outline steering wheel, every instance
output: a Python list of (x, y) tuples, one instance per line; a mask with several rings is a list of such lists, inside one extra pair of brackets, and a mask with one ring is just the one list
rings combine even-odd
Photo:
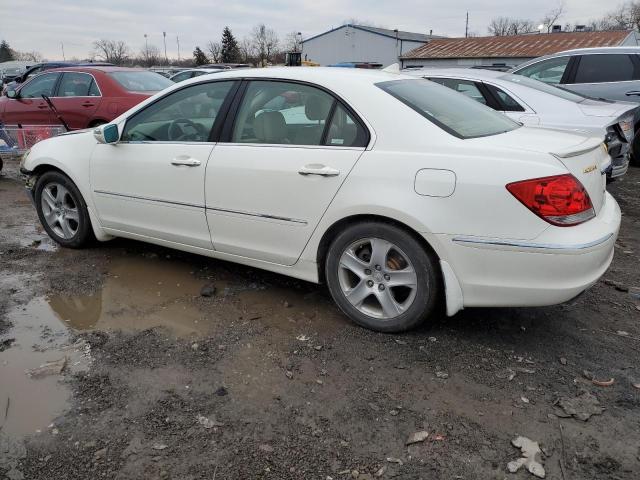
[[(190, 120), (185, 118), (180, 118), (173, 121), (168, 128), (168, 139), (171, 141), (196, 140), (200, 141), (205, 139), (204, 137), (206, 133), (201, 125), (197, 124)], [(194, 130), (196, 132), (186, 132), (184, 126)]]

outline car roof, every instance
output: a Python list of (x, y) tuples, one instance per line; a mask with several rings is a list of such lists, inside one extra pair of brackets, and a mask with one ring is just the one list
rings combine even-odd
[(462, 77), (478, 79), (488, 79), (486, 80), (498, 79), (508, 74), (506, 72), (480, 69), (460, 68), (422, 68), (418, 69), (413, 69), (402, 71), (408, 75), (418, 77), (434, 76), (439, 77), (445, 77), (462, 78)]
[(77, 66), (61, 67), (49, 70), (46, 72), (65, 71), (69, 71), (86, 72), (99, 71), (105, 73), (117, 72), (126, 71), (147, 71), (146, 69), (140, 68), (120, 67), (114, 66), (90, 65), (92, 66), (87, 65), (85, 66)]
[[(394, 80), (407, 79), (411, 79), (416, 78), (399, 73), (384, 72), (379, 70), (361, 69), (341, 69), (329, 67), (301, 67), (281, 67), (238, 69), (225, 70), (215, 75), (215, 79), (230, 78), (269, 78), (298, 81), (305, 81), (318, 84), (335, 83), (341, 81), (368, 83), (375, 83)], [(201, 76), (186, 81), (193, 84), (203, 80), (205, 76)]]

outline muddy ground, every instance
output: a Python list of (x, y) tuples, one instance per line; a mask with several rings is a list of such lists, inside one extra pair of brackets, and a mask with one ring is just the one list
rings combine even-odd
[[(439, 318), (419, 330), (403, 335), (376, 334), (352, 325), (336, 310), (325, 288), (249, 268), (122, 239), (80, 251), (57, 249), (45, 236), (11, 164), (0, 181), (0, 475), (12, 479), (345, 479), (349, 478), (442, 479), (516, 479), (535, 478), (524, 471), (508, 473), (507, 463), (521, 457), (510, 441), (521, 435), (540, 443), (547, 479), (640, 479), (640, 388), (640, 325), (640, 169), (633, 168), (624, 180), (609, 186), (625, 213), (613, 265), (603, 280), (578, 299), (566, 305), (532, 309), (468, 309), (452, 318)], [(429, 432), (427, 439), (407, 447), (408, 436), (419, 431)], [(216, 287), (213, 297), (199, 295), (206, 284)], [(578, 396), (583, 400), (571, 417), (570, 403)], [(52, 361), (47, 371), (24, 372)], [(591, 379), (602, 382), (614, 378), (613, 386), (597, 386)]]

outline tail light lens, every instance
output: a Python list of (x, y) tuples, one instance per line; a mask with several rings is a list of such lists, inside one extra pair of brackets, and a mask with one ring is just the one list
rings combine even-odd
[(562, 175), (540, 178), (510, 183), (506, 187), (511, 194), (531, 211), (546, 221), (557, 226), (573, 226), (588, 221), (596, 215), (588, 193), (580, 182), (571, 174)]

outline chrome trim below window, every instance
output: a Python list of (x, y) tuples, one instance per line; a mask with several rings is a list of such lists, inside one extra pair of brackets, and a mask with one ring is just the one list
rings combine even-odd
[(607, 235), (591, 242), (579, 244), (560, 244), (538, 243), (518, 241), (471, 237), (457, 237), (453, 238), (453, 242), (465, 244), (488, 246), (496, 246), (513, 247), (527, 249), (560, 250), (582, 250), (591, 248), (605, 243), (615, 235), (611, 233)]

